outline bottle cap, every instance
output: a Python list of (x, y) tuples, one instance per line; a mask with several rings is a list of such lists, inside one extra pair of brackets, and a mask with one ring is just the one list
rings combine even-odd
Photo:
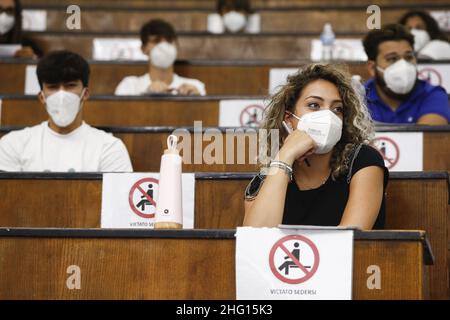
[(164, 152), (164, 154), (174, 154), (179, 155), (179, 150), (175, 147), (177, 147), (178, 137), (174, 135), (169, 135), (167, 139), (167, 147), (168, 147)]

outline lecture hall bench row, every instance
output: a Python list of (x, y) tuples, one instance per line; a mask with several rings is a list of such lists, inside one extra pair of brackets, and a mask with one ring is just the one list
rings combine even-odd
[[(0, 211), (0, 226), (11, 228), (99, 228), (101, 219), (102, 175), (93, 173), (0, 173), (0, 194), (2, 194), (2, 205)], [(406, 173), (392, 173), (386, 195), (386, 230), (424, 230), (429, 238), (435, 258), (435, 264), (430, 270), (430, 290), (432, 298), (448, 298), (448, 248), (449, 238), (448, 227), (449, 189), (447, 172), (410, 172)], [(194, 229), (232, 229), (242, 225), (244, 212), (243, 201), (244, 190), (253, 175), (249, 173), (195, 173)]]
[[(236, 251), (235, 230), (193, 230), (47, 229), (0, 228), (0, 256), (7, 257), (0, 259), (0, 300), (17, 299), (84, 299), (132, 299), (233, 300), (237, 298), (236, 269)], [(393, 300), (434, 298), (429, 285), (429, 278), (433, 265), (433, 255), (425, 231), (354, 231), (352, 278), (352, 299), (360, 300), (371, 299), (388, 299)], [(382, 287), (372, 288), (366, 285), (372, 275), (368, 273), (375, 264), (382, 276)], [(69, 282), (81, 273), (78, 282)]]
[[(161, 156), (167, 147), (167, 138), (172, 132), (181, 138), (179, 148), (184, 161), (183, 166), (183, 172), (252, 172), (258, 170), (255, 159), (258, 151), (257, 143), (258, 143), (257, 129), (251, 128), (221, 128), (204, 126), (195, 134), (191, 123), (191, 127), (99, 127), (119, 138), (124, 142), (130, 155), (134, 171), (139, 172), (159, 172)], [(408, 133), (423, 132), (423, 171), (450, 171), (450, 125), (433, 127), (423, 126), (407, 126), (393, 127), (389, 126), (377, 127), (377, 132)], [(195, 163), (196, 154), (201, 156), (205, 154), (212, 154), (218, 160), (207, 163)], [(23, 127), (0, 127), (0, 137), (14, 130), (22, 128)], [(87, 115), (86, 119), (89, 124), (91, 119)], [(186, 137), (185, 147), (181, 144)], [(221, 140), (214, 142), (216, 137)], [(214, 152), (210, 149), (215, 146)], [(197, 142), (199, 147), (195, 148), (196, 144)]]
[[(297, 68), (308, 63), (310, 60), (292, 60), (282, 59), (277, 61), (273, 60), (231, 61), (207, 59), (205, 60), (180, 60), (175, 63), (175, 73), (181, 76), (201, 80), (205, 85), (208, 95), (267, 95), (269, 91), (269, 78), (270, 70), (274, 68)], [(140, 61), (96, 61), (90, 61), (91, 73), (89, 85), (91, 95), (113, 95), (117, 86), (124, 77), (132, 75), (140, 76), (148, 72), (148, 63)], [(0, 73), (2, 77), (0, 84), (0, 94), (25, 94), (26, 71), (27, 66), (35, 65), (37, 61), (5, 58), (0, 60)], [(352, 74), (359, 74), (365, 79), (369, 77), (365, 62), (348, 62), (349, 68)]]
[[(172, 24), (177, 32), (199, 32), (206, 31), (208, 15), (215, 12), (214, 5), (208, 8), (199, 7), (179, 8), (173, 6), (173, 1), (170, 1), (170, 8), (167, 1), (166, 6), (155, 8), (151, 3), (137, 8), (129, 5), (121, 7), (115, 5), (111, 7), (97, 5), (90, 3), (82, 6), (81, 24), (83, 32), (105, 32), (109, 33), (132, 32), (138, 32), (142, 25), (152, 19), (162, 19)], [(261, 20), (261, 33), (282, 32), (291, 32), (295, 30), (306, 32), (315, 32), (322, 30), (324, 23), (331, 23), (335, 32), (367, 32), (368, 4), (354, 4), (345, 7), (341, 3), (321, 4), (315, 3), (295, 7), (291, 5), (287, 7), (280, 5), (274, 8), (270, 7), (255, 9)], [(46, 31), (66, 31), (67, 4), (58, 4), (53, 5), (43, 4), (34, 4), (23, 7), (26, 9), (41, 10), (45, 11), (47, 16)], [(411, 4), (405, 4), (402, 0), (382, 6), (384, 23), (395, 22), (404, 14), (412, 8)], [(428, 2), (417, 5), (427, 8), (431, 8), (435, 11), (442, 11), (449, 8), (444, 4), (432, 5)]]

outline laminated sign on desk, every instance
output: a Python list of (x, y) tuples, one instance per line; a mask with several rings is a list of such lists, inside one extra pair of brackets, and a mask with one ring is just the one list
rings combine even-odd
[(243, 227), (237, 229), (236, 240), (236, 298), (256, 300), (261, 299), (284, 299), (313, 300), (334, 299), (347, 300), (352, 298), (353, 235), (353, 230), (337, 228), (297, 227), (284, 228), (259, 228)]
[[(158, 173), (105, 173), (103, 176), (101, 228), (153, 228), (154, 226), (159, 187), (159, 179), (160, 177)], [(183, 227), (188, 229), (193, 228), (194, 222), (195, 175), (191, 173), (182, 174), (182, 191)]]

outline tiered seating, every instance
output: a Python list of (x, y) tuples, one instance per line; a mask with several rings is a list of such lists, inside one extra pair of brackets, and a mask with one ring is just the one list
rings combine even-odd
[[(93, 228), (100, 226), (101, 196), (101, 174), (18, 174), (2, 173), (0, 177), (0, 193), (4, 195), (0, 220), (0, 226), (15, 227)], [(449, 240), (447, 226), (448, 205), (449, 201), (448, 173), (392, 173), (387, 192), (386, 229), (426, 230), (430, 239), (436, 261), (430, 272), (430, 290), (432, 298), (444, 298), (448, 295), (447, 288), (448, 278), (447, 269), (447, 245)], [(196, 175), (195, 205), (195, 229), (229, 229), (241, 225), (243, 217), (243, 198), (244, 190), (252, 174), (216, 174), (207, 173)]]

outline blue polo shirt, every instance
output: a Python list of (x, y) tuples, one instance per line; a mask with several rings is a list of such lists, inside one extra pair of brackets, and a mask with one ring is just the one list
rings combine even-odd
[(370, 79), (365, 85), (367, 98), (367, 104), (373, 120), (385, 123), (416, 123), (421, 116), (432, 113), (440, 115), (450, 121), (450, 109), (448, 101), (448, 97), (445, 89), (440, 86), (434, 86), (423, 80), (419, 80), (408, 99), (400, 104), (398, 108), (394, 111), (379, 97), (376, 89), (374, 79)]

